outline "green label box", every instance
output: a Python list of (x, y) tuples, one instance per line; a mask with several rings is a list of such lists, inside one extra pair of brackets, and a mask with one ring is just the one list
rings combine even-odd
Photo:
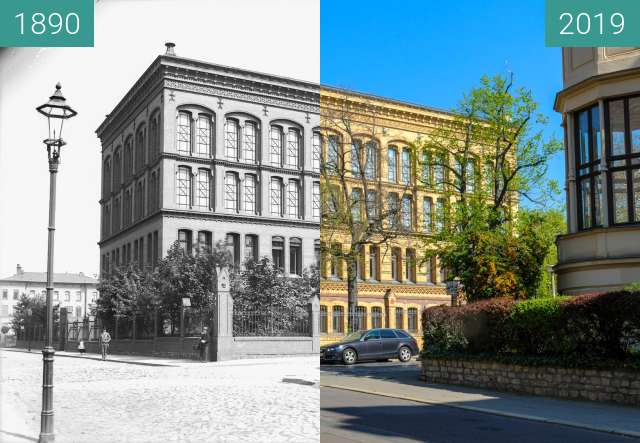
[(94, 0), (0, 0), (0, 47), (94, 47)]
[(640, 46), (640, 0), (546, 0), (545, 23), (545, 46), (566, 47), (635, 47)]

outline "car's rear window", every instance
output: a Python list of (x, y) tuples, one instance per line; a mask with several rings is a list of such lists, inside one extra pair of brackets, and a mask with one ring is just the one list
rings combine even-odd
[(394, 330), (394, 331), (399, 338), (410, 338), (409, 334), (402, 330), (398, 329)]
[(397, 338), (393, 330), (386, 329), (382, 329), (384, 330), (381, 330), (381, 338), (385, 339), (386, 338), (394, 339)]

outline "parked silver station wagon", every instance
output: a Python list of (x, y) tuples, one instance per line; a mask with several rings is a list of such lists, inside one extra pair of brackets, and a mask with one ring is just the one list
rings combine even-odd
[(320, 356), (321, 361), (341, 361), (349, 366), (359, 360), (382, 360), (396, 358), (403, 362), (409, 361), (411, 357), (420, 353), (416, 340), (403, 329), (378, 328), (376, 329), (353, 332), (345, 337), (339, 342), (321, 347)]

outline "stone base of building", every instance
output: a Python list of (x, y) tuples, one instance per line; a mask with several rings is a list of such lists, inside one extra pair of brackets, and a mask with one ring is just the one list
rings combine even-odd
[(609, 370), (575, 369), (546, 367), (534, 367), (483, 361), (471, 361), (435, 358), (430, 357), (422, 359), (422, 375), (426, 382), (458, 385), (527, 394), (561, 398), (565, 399), (610, 402), (629, 405), (640, 406), (640, 372)]
[(626, 226), (628, 227), (600, 228), (587, 231), (559, 236), (557, 240), (558, 252), (558, 263), (554, 269), (557, 276), (557, 285), (559, 293), (569, 295), (606, 292), (622, 289), (626, 285), (640, 281), (640, 226)]

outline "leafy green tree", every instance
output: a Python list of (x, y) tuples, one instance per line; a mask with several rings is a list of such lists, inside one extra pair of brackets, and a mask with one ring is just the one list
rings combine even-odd
[[(23, 293), (14, 308), (14, 311), (12, 319), (12, 329), (17, 332), (20, 331), (22, 326), (31, 328), (36, 327), (45, 328), (46, 324), (47, 313), (46, 308), (46, 298), (40, 295), (36, 295), (35, 297), (31, 297)], [(53, 318), (54, 324), (58, 322), (59, 318), (59, 313), (57, 309), (53, 309)], [(31, 311), (31, 315), (29, 315), (29, 308)]]
[(499, 296), (526, 298), (539, 294), (538, 288), (542, 280), (543, 266), (552, 246), (547, 230), (539, 230), (545, 224), (544, 217), (528, 215), (525, 222), (518, 224), (517, 207), (524, 200), (533, 205), (544, 206), (558, 191), (558, 185), (546, 177), (548, 159), (561, 149), (561, 144), (554, 138), (546, 139), (543, 132), (548, 120), (536, 110), (538, 106), (529, 90), (524, 88), (514, 89), (512, 78), (484, 77), (480, 80), (480, 85), (463, 97), (450, 124), (439, 127), (417, 144), (416, 153), (418, 176), (424, 184), (445, 194), (436, 212), (436, 232), (426, 240), (428, 248), (427, 255), (438, 255), (451, 278), (458, 277), (464, 286), (464, 291), (469, 301)]

